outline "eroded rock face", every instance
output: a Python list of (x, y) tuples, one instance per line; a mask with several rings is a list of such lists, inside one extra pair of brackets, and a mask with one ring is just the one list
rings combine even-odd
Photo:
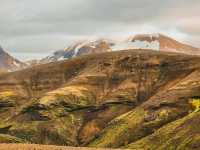
[(4, 109), (0, 114), (4, 116), (0, 121), (0, 133), (12, 136), (33, 143), (78, 146), (105, 147), (119, 147), (126, 146), (132, 143), (130, 147), (136, 142), (146, 137), (153, 135), (155, 131), (165, 127), (168, 124), (185, 117), (193, 111), (188, 101), (191, 96), (199, 96), (199, 87), (200, 57), (180, 55), (169, 53), (159, 53), (151, 51), (139, 51), (128, 51), (86, 56), (62, 62), (52, 63), (35, 67), (21, 71), (0, 76), (0, 90), (2, 97), (0, 95), (0, 109)]

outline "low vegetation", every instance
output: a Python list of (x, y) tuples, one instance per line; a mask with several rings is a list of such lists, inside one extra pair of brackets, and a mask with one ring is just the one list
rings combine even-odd
[(195, 112), (196, 112), (200, 111), (200, 97), (194, 97), (192, 98), (191, 98), (190, 102)]
[(128, 148), (149, 150), (166, 149), (175, 149), (182, 150), (185, 146), (188, 150), (199, 149), (198, 141), (200, 136), (200, 130), (199, 126), (200, 116), (199, 112), (200, 104), (199, 98), (194, 96), (199, 94), (200, 84), (200, 64), (199, 57), (161, 53), (140, 50), (141, 51), (127, 51), (85, 56), (65, 61), (38, 66), (9, 74), (0, 76), (0, 143), (25, 143), (79, 147), (110, 148)]

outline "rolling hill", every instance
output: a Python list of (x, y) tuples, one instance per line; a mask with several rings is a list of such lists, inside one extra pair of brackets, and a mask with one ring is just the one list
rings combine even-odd
[(200, 146), (199, 142), (200, 136), (200, 115), (198, 102), (200, 99), (200, 56), (195, 56), (166, 52), (161, 52), (139, 49), (141, 50), (131, 50), (88, 55), (78, 57), (68, 60), (50, 63), (33, 67), (20, 71), (0, 75), (0, 143), (28, 143), (73, 146), (78, 146), (110, 148), (125, 148), (151, 150), (158, 149), (179, 149), (198, 150)]

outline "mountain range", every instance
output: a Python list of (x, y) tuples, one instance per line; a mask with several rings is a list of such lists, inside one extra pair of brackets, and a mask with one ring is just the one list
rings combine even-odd
[(93, 53), (99, 53), (104, 52), (115, 51), (132, 49), (147, 49), (159, 51), (182, 53), (192, 55), (200, 55), (200, 49), (198, 48), (193, 47), (186, 44), (183, 44), (173, 39), (162, 34), (139, 34), (128, 38), (127, 39), (118, 41), (114, 40), (99, 39), (91, 41), (91, 40), (87, 41), (79, 42), (72, 45), (63, 50), (55, 51), (52, 55), (48, 56), (40, 61), (40, 63), (45, 63), (57, 61), (72, 58), (78, 56), (85, 55)]
[(52, 54), (42, 59), (38, 60), (30, 60), (26, 62), (22, 62), (11, 56), (0, 47), (0, 72), (10, 71), (14, 71), (22, 69), (36, 65), (44, 64), (57, 61), (65, 60), (76, 57), (84, 55), (100, 53), (105, 52), (117, 51), (126, 50), (130, 50), (143, 49), (159, 51), (172, 52), (185, 54), (192, 55), (200, 55), (200, 49), (191, 46), (186, 44), (184, 44), (173, 39), (162, 34), (139, 34), (128, 38), (124, 40), (120, 40), (102, 39), (87, 40), (73, 44), (65, 49), (56, 51)]

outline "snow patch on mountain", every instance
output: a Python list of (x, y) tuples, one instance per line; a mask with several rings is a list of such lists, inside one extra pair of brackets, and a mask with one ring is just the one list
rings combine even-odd
[(139, 34), (129, 37), (127, 41), (129, 42), (135, 40), (150, 41), (158, 40), (160, 38), (160, 34), (159, 33), (155, 33), (153, 34)]
[(156, 38), (158, 39), (160, 35), (159, 33), (154, 33), (156, 34), (149, 34), (149, 35), (151, 38), (152, 40), (154, 36)]
[(159, 50), (160, 46), (160, 45), (159, 41), (155, 40), (157, 41), (151, 41), (153, 42), (144, 41), (136, 40), (133, 42), (123, 42), (116, 44), (110, 48), (114, 51), (124, 50), (131, 49), (148, 49)]
[(17, 61), (14, 60), (13, 62), (14, 66), (19, 67), (21, 67), (21, 63), (20, 65)]
[(84, 46), (91, 42), (94, 42), (92, 41), (86, 41), (76, 46), (74, 50), (74, 54), (73, 57), (76, 57), (80, 49)]

